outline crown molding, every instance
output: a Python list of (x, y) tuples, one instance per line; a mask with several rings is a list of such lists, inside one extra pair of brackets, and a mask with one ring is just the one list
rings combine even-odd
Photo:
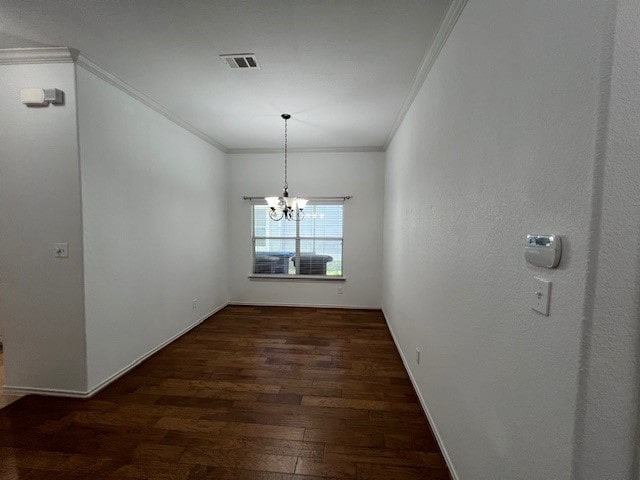
[(0, 49), (0, 64), (4, 65), (19, 64), (54, 63), (74, 63), (74, 52), (70, 49), (66, 47), (36, 47), (34, 48), (20, 48)]
[(467, 3), (468, 0), (453, 0), (437, 33), (432, 44), (423, 58), (414, 78), (412, 86), (405, 99), (401, 108), (397, 115), (383, 147), (385, 151), (389, 146), (412, 104), (425, 81), (431, 69)]
[(229, 149), (225, 146), (174, 114), (163, 105), (154, 99), (138, 90), (115, 75), (106, 70), (84, 55), (80, 53), (77, 57), (76, 63), (88, 71), (137, 100), (145, 105), (196, 136), (225, 153), (229, 153)]
[[(384, 152), (384, 147), (380, 146), (363, 146), (359, 147), (313, 147), (291, 148), (287, 149), (289, 153), (357, 153), (380, 152)], [(235, 149), (232, 148), (227, 151), (228, 154), (269, 154), (282, 153), (284, 148), (249, 148), (245, 149), (241, 148)]]

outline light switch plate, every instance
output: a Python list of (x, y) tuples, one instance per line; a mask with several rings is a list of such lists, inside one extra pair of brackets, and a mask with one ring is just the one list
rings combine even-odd
[(58, 243), (54, 244), (54, 257), (57, 258), (68, 258), (69, 256), (69, 247), (68, 243)]
[(536, 311), (546, 316), (550, 315), (549, 314), (551, 283), (550, 281), (534, 277), (531, 294), (531, 308)]

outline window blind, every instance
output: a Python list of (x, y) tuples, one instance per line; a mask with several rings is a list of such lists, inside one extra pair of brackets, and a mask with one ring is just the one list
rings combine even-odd
[(274, 221), (269, 218), (269, 208), (264, 201), (252, 199), (252, 236), (253, 274), (270, 275), (302, 275), (343, 276), (343, 240), (344, 202), (340, 200), (310, 200), (304, 211), (305, 217), (299, 222), (285, 220)]

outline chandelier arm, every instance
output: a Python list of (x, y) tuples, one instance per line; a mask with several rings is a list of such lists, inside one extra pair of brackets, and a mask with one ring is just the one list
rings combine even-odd
[(276, 221), (280, 221), (283, 217), (284, 215), (282, 211), (278, 212), (277, 210), (273, 209), (272, 208), (269, 212), (269, 216), (272, 220)]

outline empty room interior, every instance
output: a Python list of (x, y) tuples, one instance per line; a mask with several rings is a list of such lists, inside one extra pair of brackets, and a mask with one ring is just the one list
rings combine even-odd
[(524, 0), (240, 0), (236, 1), (0, 0), (0, 479), (523, 480), (639, 480), (640, 293), (640, 7), (635, 0), (530, 1)]

